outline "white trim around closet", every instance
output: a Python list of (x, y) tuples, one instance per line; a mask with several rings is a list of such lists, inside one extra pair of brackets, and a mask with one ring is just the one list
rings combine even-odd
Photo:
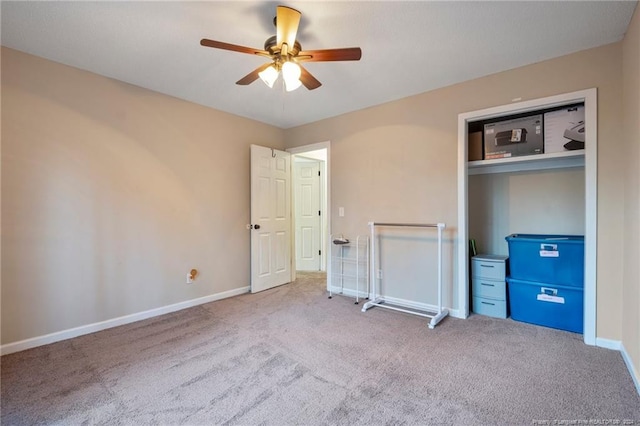
[(469, 277), (468, 254), (468, 151), (467, 126), (468, 122), (482, 120), (505, 115), (514, 114), (582, 102), (585, 104), (585, 133), (586, 137), (585, 150), (585, 253), (584, 309), (584, 342), (589, 345), (596, 345), (596, 285), (597, 259), (596, 255), (597, 245), (597, 89), (593, 88), (574, 92), (459, 114), (458, 119), (458, 243), (457, 251), (458, 265), (457, 279), (458, 311), (461, 316), (466, 318), (469, 313), (469, 302), (468, 281)]

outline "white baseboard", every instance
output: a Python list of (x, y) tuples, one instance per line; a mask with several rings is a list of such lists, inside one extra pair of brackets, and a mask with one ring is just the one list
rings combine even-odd
[(621, 341), (602, 338), (597, 337), (596, 340), (596, 346), (608, 349), (621, 351), (620, 350), (622, 345)]
[(622, 357), (631, 376), (637, 391), (640, 396), (640, 376), (638, 372), (635, 368), (632, 361), (630, 356), (621, 341), (602, 338), (596, 338), (596, 346), (608, 349), (620, 351)]
[(6, 344), (0, 346), (0, 355), (4, 355), (72, 338), (119, 326), (177, 311), (199, 305), (227, 298), (246, 293), (251, 289), (247, 286), (186, 301), (112, 319), (94, 323), (19, 341)]
[(461, 311), (458, 309), (454, 309), (448, 308), (449, 310), (449, 315), (452, 317), (460, 319), (467, 319), (468, 317), (461, 314)]
[(631, 375), (637, 391), (640, 396), (640, 377), (639, 373), (635, 368), (632, 360), (625, 348), (623, 344), (621, 343), (620, 351), (623, 359)]

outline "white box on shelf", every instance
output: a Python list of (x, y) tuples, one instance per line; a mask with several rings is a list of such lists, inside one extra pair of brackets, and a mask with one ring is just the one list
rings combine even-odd
[(585, 116), (585, 111), (584, 106), (573, 106), (562, 109), (545, 113), (544, 116), (544, 153), (565, 152), (575, 150), (584, 149), (585, 135), (585, 128), (584, 124)]

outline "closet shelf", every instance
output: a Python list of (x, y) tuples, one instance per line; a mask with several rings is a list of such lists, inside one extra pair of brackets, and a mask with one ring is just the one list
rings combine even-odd
[(472, 161), (467, 163), (468, 175), (472, 175), (513, 172), (520, 171), (553, 169), (579, 167), (584, 167), (585, 150), (577, 150), (572, 151), (554, 153), (523, 156), (504, 158), (485, 160)]

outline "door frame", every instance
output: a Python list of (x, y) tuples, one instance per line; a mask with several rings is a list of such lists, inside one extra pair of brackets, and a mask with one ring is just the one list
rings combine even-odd
[[(327, 292), (329, 289), (329, 282), (328, 278), (331, 273), (331, 263), (329, 260), (329, 248), (328, 241), (331, 234), (331, 175), (330, 171), (331, 151), (331, 145), (330, 141), (325, 141), (286, 149), (286, 151), (293, 155), (324, 149), (326, 149), (326, 159), (324, 168), (325, 176), (325, 184), (323, 189), (324, 197), (326, 201), (326, 212), (324, 212), (326, 219), (326, 226), (322, 226), (322, 240), (321, 249), (325, 255), (322, 260), (326, 266), (327, 283), (326, 281)], [(292, 256), (292, 279), (296, 280), (295, 256)], [(292, 250), (295, 250), (295, 226), (292, 235)], [(291, 220), (293, 224), (295, 219)], [(292, 188), (293, 191), (293, 183)]]

